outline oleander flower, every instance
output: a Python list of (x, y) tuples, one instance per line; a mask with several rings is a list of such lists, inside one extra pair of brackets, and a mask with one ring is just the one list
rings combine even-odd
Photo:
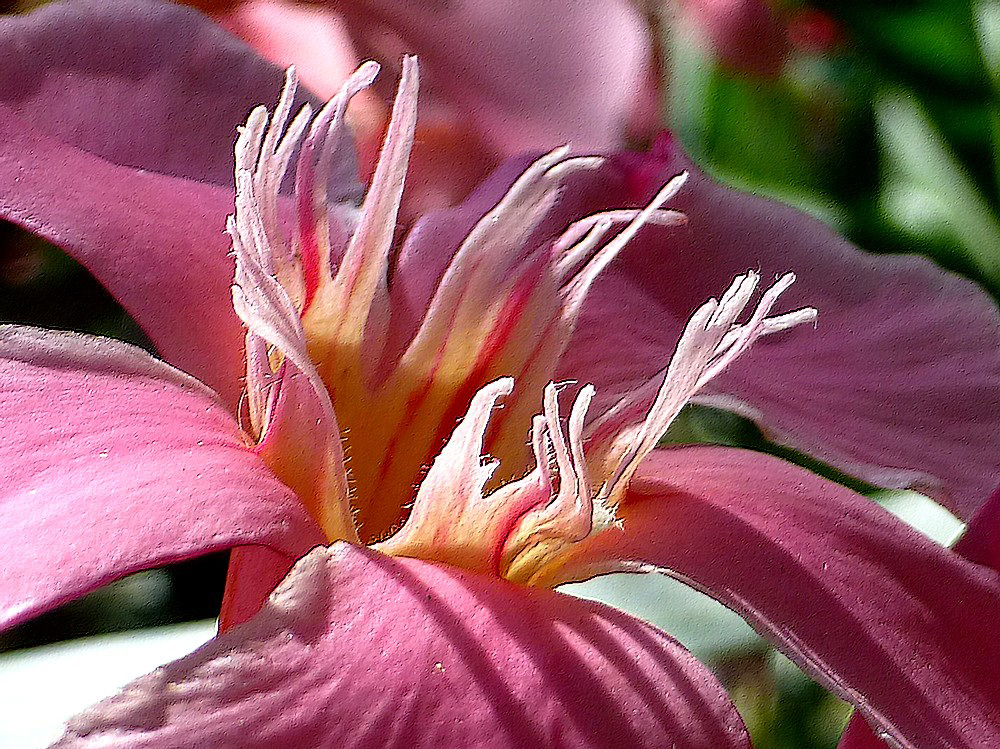
[[(52, 54), (3, 82), (0, 112), (0, 214), (61, 244), (90, 267), (142, 323), (164, 357), (202, 382), (124, 343), (9, 326), (0, 335), (3, 481), (0, 485), (0, 618), (7, 627), (124, 574), (220, 548), (234, 548), (220, 636), (197, 652), (146, 677), (74, 720), (61, 746), (532, 746), (747, 746), (746, 731), (715, 679), (666, 635), (625, 615), (545, 589), (552, 584), (616, 570), (659, 569), (702, 588), (736, 610), (821, 682), (857, 705), (871, 723), (904, 747), (985, 747), (997, 741), (997, 574), (931, 544), (857, 494), (771, 456), (719, 447), (655, 448), (660, 434), (688, 398), (729, 405), (787, 440), (869, 480), (889, 485), (921, 484), (967, 518), (992, 490), (998, 414), (998, 315), (979, 290), (920, 259), (867, 256), (798, 212), (712, 184), (666, 139), (654, 154), (583, 158), (561, 150), (506, 165), (456, 208), (425, 215), (399, 238), (395, 220), (415, 126), (416, 64), (408, 61), (378, 168), (360, 208), (350, 202), (343, 116), (348, 97), (376, 73), (366, 64), (319, 115), (297, 114), (288, 87), (274, 115), (255, 109), (238, 138), (235, 201), (203, 144), (230, 126), (183, 108), (207, 88), (235, 108), (253, 83), (272, 86), (274, 74), (189, 11), (145, 2), (113, 9), (75, 2), (0, 27), (0, 58), (40, 45)], [(90, 100), (117, 105), (115, 128), (102, 136)], [(777, 281), (744, 318), (760, 274), (796, 270)], [(158, 38), (175, 56), (152, 62), (141, 53)], [(282, 173), (295, 160), (294, 192), (281, 193)], [(810, 303), (821, 310), (821, 324), (790, 327), (811, 317)], [(234, 72), (219, 85), (213, 60)]]

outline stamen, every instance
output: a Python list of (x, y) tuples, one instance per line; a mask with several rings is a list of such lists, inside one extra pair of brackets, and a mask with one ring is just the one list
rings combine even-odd
[(360, 342), (371, 317), (382, 320), (388, 317), (387, 275), (392, 245), (416, 126), (418, 69), (415, 57), (408, 56), (403, 59), (403, 69), (389, 124), (372, 182), (361, 208), (360, 221), (352, 236), (334, 280), (334, 288), (330, 303), (336, 309), (339, 320), (337, 337), (347, 346)]
[[(585, 298), (594, 281), (637, 233), (644, 226), (660, 213), (660, 207), (667, 201), (676, 195), (687, 180), (689, 174), (685, 172), (670, 180), (644, 209), (638, 213), (624, 229), (602, 248), (592, 255), (582, 268), (567, 279), (560, 278), (564, 286), (564, 315), (568, 321), (574, 321)], [(583, 259), (575, 247), (573, 252), (567, 254), (567, 265), (561, 266), (557, 265), (557, 272), (569, 273)]]
[(643, 226), (649, 224), (667, 226), (675, 226), (684, 222), (684, 213), (668, 210), (661, 210), (661, 206), (677, 194), (686, 182), (688, 175), (685, 171), (669, 181), (645, 208), (638, 210), (622, 210), (597, 213), (575, 222), (562, 234), (553, 247), (553, 253), (562, 255), (555, 265), (555, 272), (561, 283), (566, 283), (578, 268), (588, 257), (580, 246), (570, 247), (583, 235), (594, 227), (610, 222), (609, 225), (626, 221), (630, 224), (590, 261), (594, 264), (586, 270), (592, 281), (627, 244)]
[[(618, 453), (606, 483), (597, 496), (613, 506), (615, 496), (628, 482), (643, 458), (654, 448), (682, 408), (695, 393), (763, 335), (816, 319), (817, 311), (810, 307), (770, 318), (766, 317), (779, 297), (794, 281), (794, 274), (785, 274), (763, 294), (748, 323), (740, 325), (735, 322), (751, 299), (759, 281), (759, 274), (749, 270), (745, 275), (738, 276), (720, 300), (711, 299), (696, 311), (687, 325), (671, 359), (652, 405), (641, 424), (617, 432), (612, 450)], [(590, 434), (602, 432), (632, 412), (643, 395), (633, 394), (618, 403), (590, 427)]]

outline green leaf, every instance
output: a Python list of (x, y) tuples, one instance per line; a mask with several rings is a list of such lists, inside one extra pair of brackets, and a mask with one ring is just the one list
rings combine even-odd
[(883, 152), (883, 180), (880, 206), (886, 220), (897, 228), (917, 237), (945, 238), (952, 241), (937, 245), (939, 257), (946, 264), (967, 264), (996, 288), (1000, 281), (1000, 223), (989, 204), (922, 107), (914, 97), (899, 89), (886, 89), (875, 100), (877, 136)]

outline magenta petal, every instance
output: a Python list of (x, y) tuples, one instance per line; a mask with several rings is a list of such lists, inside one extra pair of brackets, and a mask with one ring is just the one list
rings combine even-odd
[(965, 532), (954, 546), (954, 550), (965, 558), (982, 565), (988, 566), (995, 570), (1000, 570), (1000, 487), (978, 511), (969, 524)]
[[(729, 408), (758, 422), (769, 435), (872, 483), (893, 487), (914, 486), (924, 489), (966, 519), (996, 487), (996, 455), (1000, 450), (1000, 321), (995, 304), (977, 287), (919, 257), (874, 255), (859, 251), (821, 223), (789, 207), (720, 186), (700, 174), (675, 147), (671, 158), (645, 165), (663, 179), (689, 168), (692, 177), (670, 206), (686, 212), (689, 224), (681, 229), (649, 228), (626, 249), (610, 276), (597, 282), (558, 376), (592, 382), (597, 386), (596, 412), (647, 379), (666, 364), (684, 322), (699, 304), (725, 290), (735, 276), (752, 267), (767, 277), (792, 271), (798, 280), (782, 298), (783, 311), (811, 305), (819, 310), (818, 322), (763, 339), (708, 386), (696, 400)], [(607, 190), (621, 189), (621, 177), (608, 167)], [(658, 180), (631, 168), (632, 181), (644, 177), (653, 188)]]
[(244, 329), (233, 311), (230, 290), (234, 268), (228, 237), (224, 234), (225, 218), (233, 209), (233, 193), (228, 189), (121, 167), (44, 136), (0, 104), (0, 142), (9, 146), (0, 150), (0, 216), (63, 247), (97, 277), (138, 321), (167, 360), (212, 386), (234, 409), (242, 389)]
[(858, 715), (854, 715), (849, 723), (838, 745), (838, 749), (890, 749), (888, 744), (877, 736), (864, 720)]
[[(973, 518), (964, 534), (954, 546), (953, 550), (976, 563), (988, 566), (995, 570), (1000, 569), (1000, 490), (998, 490)], [(876, 736), (861, 716), (854, 715), (837, 749), (887, 749), (887, 744)]]
[[(197, 11), (170, 3), (147, 0), (78, 0), (52, 3), (30, 14), (0, 18), (0, 101), (50, 136), (118, 164), (232, 186), (235, 130), (255, 105), (276, 100), (284, 78), (282, 72)], [(353, 155), (343, 148), (349, 174), (353, 174)], [(18, 140), (6, 141), (8, 148), (17, 148)]]
[(598, 149), (614, 147), (621, 141), (631, 108), (646, 92), (646, 69), (650, 61), (650, 41), (646, 23), (632, 3), (622, 0), (589, 3), (566, 0), (539, 2), (532, 0), (463, 0), (444, 4), (435, 0), (351, 0), (334, 6), (343, 14), (360, 48), (390, 62), (399, 58), (400, 51), (419, 53), (427, 91), (433, 102), (445, 102), (473, 120), (491, 143), (503, 153), (554, 147), (570, 141), (575, 148)]
[(592, 541), (575, 564), (606, 569), (626, 561), (649, 563), (699, 587), (734, 609), (824, 685), (857, 705), (870, 721), (909, 749), (947, 749), (1000, 746), (1000, 722), (996, 720), (1000, 696), (1000, 642), (995, 634), (1000, 615), (1000, 580), (993, 571), (968, 562), (931, 542), (865, 498), (795, 466), (762, 454), (725, 448), (697, 447), (655, 451), (644, 463), (620, 510), (625, 530), (610, 529)]
[(9, 326), (0, 328), (0, 412), (3, 422), (0, 461), (4, 468), (0, 494), (0, 543), (4, 561), (0, 571), (0, 625), (10, 626), (131, 572), (238, 545), (261, 544), (293, 559), (323, 540), (318, 528), (291, 493), (245, 445), (239, 428), (211, 390), (132, 346), (107, 339)]
[(445, 747), (660, 747), (723, 749), (749, 746), (744, 728), (730, 701), (710, 673), (677, 643), (651, 626), (604, 606), (431, 563), (385, 556), (364, 548), (339, 543), (313, 552), (299, 562), (258, 617), (187, 656), (132, 683), (119, 693), (72, 720), (59, 748), (267, 747), (441, 749)]

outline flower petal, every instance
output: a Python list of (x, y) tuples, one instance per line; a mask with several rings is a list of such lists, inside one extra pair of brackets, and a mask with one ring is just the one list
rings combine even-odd
[(224, 232), (226, 215), (232, 210), (233, 193), (228, 189), (118, 166), (45, 136), (0, 103), (0, 143), (10, 144), (0, 151), (0, 217), (21, 226), (66, 249), (102, 282), (146, 331), (165, 358), (213, 387), (234, 410), (242, 390), (240, 378), (245, 372), (242, 327), (232, 307), (233, 260), (228, 255), (230, 243)]
[(449, 3), (426, 0), (387, 2), (383, 0), (352, 0), (337, 5), (359, 47), (388, 62), (398, 59), (400, 51), (419, 53), (427, 75), (429, 93), (433, 102), (446, 103), (474, 121), (500, 153), (516, 153), (525, 149), (552, 148), (569, 141), (577, 148), (607, 149), (621, 141), (629, 111), (644, 94), (651, 47), (645, 21), (632, 3), (619, 0), (598, 3), (471, 0)]
[(332, 98), (357, 67), (358, 61), (342, 20), (329, 8), (288, 0), (244, 0), (218, 12), (217, 19), (222, 26), (246, 41), (264, 57), (283, 67), (294, 65), (304, 84), (322, 98)]
[(734, 71), (768, 78), (775, 77), (780, 73), (788, 53), (789, 43), (787, 30), (773, 7), (762, 0), (686, 0), (681, 6), (679, 27), (695, 33), (695, 39), (686, 41), (700, 43), (726, 67)]
[(978, 511), (961, 537), (954, 546), (954, 551), (975, 563), (987, 566), (995, 570), (1000, 570), (1000, 486), (991, 497)]
[(134, 571), (233, 546), (260, 544), (294, 560), (323, 538), (296, 498), (245, 445), (240, 430), (215, 395), (200, 383), (131, 346), (112, 340), (12, 326), (0, 327), (0, 411), (3, 427), (0, 454), (5, 476), (0, 489), (0, 545), (4, 550), (4, 564), (0, 571), (0, 623), (7, 627)]
[(817, 328), (802, 327), (763, 340), (710, 384), (695, 400), (731, 409), (758, 422), (772, 436), (872, 483), (892, 487), (919, 486), (966, 519), (996, 486), (995, 454), (1000, 450), (1000, 321), (995, 304), (977, 287), (919, 257), (876, 255), (860, 252), (821, 223), (789, 207), (723, 187), (699, 173), (674, 145), (668, 158), (646, 157), (641, 169), (628, 166), (625, 177), (607, 168), (605, 192), (612, 193), (641, 178), (648, 183), (637, 201), (681, 170), (691, 170), (691, 179), (669, 206), (687, 214), (689, 224), (680, 230), (649, 227), (625, 249), (611, 272), (596, 283), (557, 376), (593, 383), (597, 388), (596, 414), (653, 377), (666, 363), (685, 321), (708, 294), (723, 292), (735, 276), (754, 266), (766, 277), (792, 271), (799, 280), (783, 299), (782, 311), (807, 305), (819, 309)]
[[(171, 3), (148, 0), (78, 0), (52, 3), (30, 14), (0, 18), (0, 100), (46, 134), (118, 164), (224, 185), (233, 185), (232, 148), (236, 128), (256, 104), (276, 99), (282, 84), (282, 72), (200, 13)], [(356, 169), (351, 144), (340, 150), (341, 176), (353, 184)], [(315, 100), (304, 94), (298, 103)]]
[[(954, 546), (952, 550), (977, 563), (988, 566), (995, 570), (1000, 568), (1000, 490), (998, 490), (973, 518), (964, 534)], [(856, 714), (849, 723), (847, 729), (838, 745), (838, 749), (887, 749), (887, 744), (878, 738), (861, 716)]]
[(838, 749), (887, 749), (888, 745), (881, 739), (877, 737), (873, 731), (859, 715), (855, 715), (849, 723), (838, 745)]
[(711, 674), (670, 638), (646, 624), (607, 607), (549, 591), (528, 589), (446, 566), (388, 556), (340, 542), (314, 551), (299, 562), (256, 619), (191, 654), (130, 684), (123, 691), (72, 720), (59, 748), (105, 747), (307, 747), (574, 747), (749, 747), (745, 731), (735, 710)]
[(652, 565), (707, 592), (735, 610), (823, 684), (858, 706), (868, 719), (908, 749), (951, 749), (1000, 745), (1000, 729), (995, 712), (1000, 700), (1000, 646), (994, 632), (1000, 616), (1000, 581), (994, 572), (967, 562), (931, 542), (861, 496), (792, 465), (763, 454), (725, 448), (695, 447), (656, 451), (647, 461), (618, 511), (624, 528), (608, 530), (586, 543), (571, 565), (575, 572), (620, 569), (629, 562)]

